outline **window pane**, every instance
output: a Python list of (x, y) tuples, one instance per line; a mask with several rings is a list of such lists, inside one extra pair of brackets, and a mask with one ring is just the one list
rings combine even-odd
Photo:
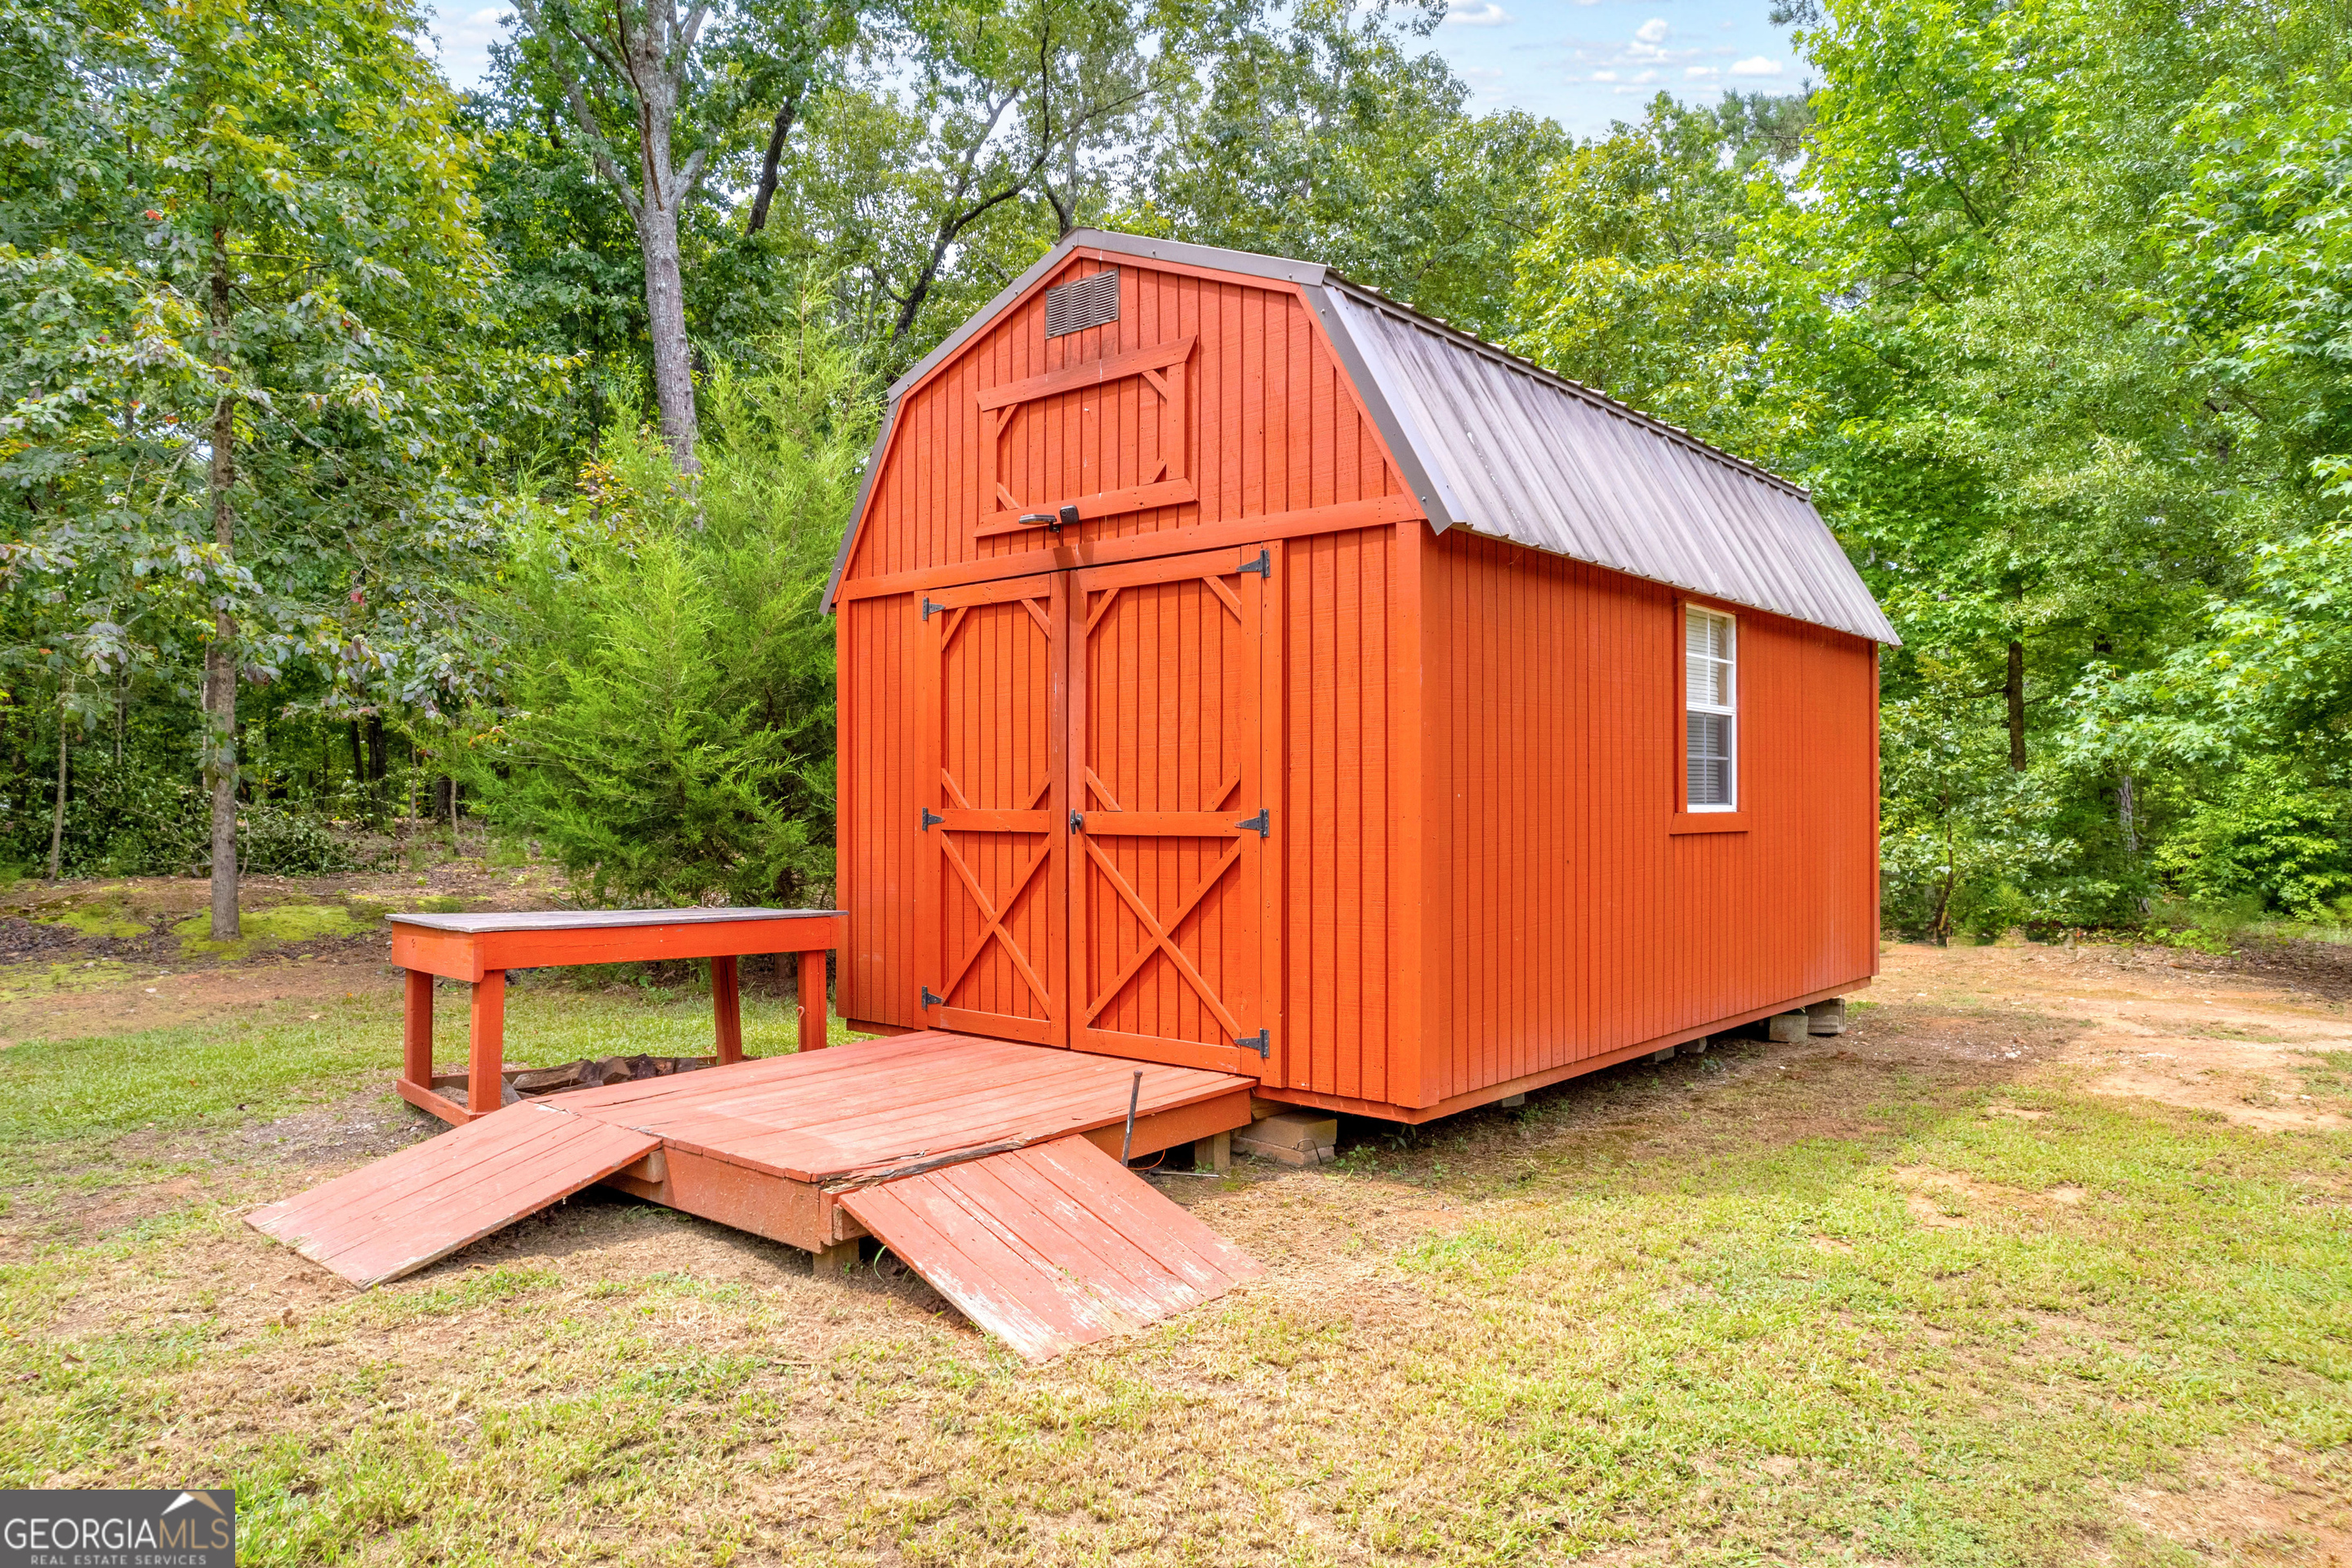
[(1686, 658), (1686, 700), (1690, 705), (1723, 708), (1729, 707), (1729, 665), (1723, 661), (1696, 657)]
[(1723, 715), (1692, 712), (1687, 715), (1686, 752), (1688, 767), (1687, 799), (1691, 806), (1729, 805), (1731, 802), (1730, 719)]

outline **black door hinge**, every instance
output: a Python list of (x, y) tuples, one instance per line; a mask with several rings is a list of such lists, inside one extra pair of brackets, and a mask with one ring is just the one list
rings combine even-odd
[(927, 832), (931, 826), (943, 823), (945, 819), (943, 816), (932, 812), (927, 807), (922, 807), (920, 814), (920, 830)]
[(1270, 1058), (1270, 1028), (1263, 1027), (1255, 1037), (1236, 1037), (1234, 1043), (1236, 1048), (1255, 1050), (1262, 1058)]
[(950, 606), (933, 602), (924, 595), (921, 600), (921, 615), (926, 623), (933, 613), (943, 613)]
[(921, 1006), (926, 1010), (944, 1002), (946, 998), (931, 992), (926, 984), (920, 987)]
[(1255, 829), (1262, 838), (1270, 837), (1271, 823), (1270, 808), (1263, 807), (1256, 815), (1234, 824), (1236, 828), (1244, 830)]
[(1271, 573), (1270, 549), (1262, 549), (1255, 560), (1244, 563), (1240, 566), (1239, 571), (1242, 574), (1257, 574), (1270, 582)]
[(1074, 808), (1069, 814), (1069, 823), (1070, 830), (1074, 832), (1084, 831), (1084, 819), (1082, 814)]

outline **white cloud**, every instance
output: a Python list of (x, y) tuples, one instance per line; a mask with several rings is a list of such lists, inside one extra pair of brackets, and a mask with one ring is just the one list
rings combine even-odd
[(1613, 70), (1603, 69), (1593, 72), (1590, 79), (1595, 82), (1615, 82), (1618, 79), (1617, 73)]
[(1700, 80), (1713, 78), (1719, 73), (1712, 67), (1694, 66), (1685, 68), (1685, 75), (1686, 79)]
[(1662, 18), (1651, 18), (1635, 30), (1634, 37), (1641, 42), (1654, 47), (1663, 42), (1669, 30), (1669, 25)]
[(1496, 26), (1512, 23), (1517, 19), (1494, 0), (1453, 0), (1444, 20), (1445, 24), (1476, 26)]
[(505, 39), (513, 14), (510, 6), (503, 5), (464, 11), (453, 6), (441, 8), (435, 16), (435, 53), (452, 85), (462, 89), (478, 85), (488, 70), (489, 45)]
[(1782, 68), (1779, 62), (1759, 56), (1735, 63), (1728, 68), (1731, 75), (1750, 78), (1773, 77), (1781, 74)]

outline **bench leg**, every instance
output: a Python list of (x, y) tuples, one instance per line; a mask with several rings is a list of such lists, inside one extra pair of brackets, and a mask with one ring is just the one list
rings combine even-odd
[(828, 1012), (825, 951), (815, 951), (798, 953), (797, 986), (800, 1008), (798, 1047), (803, 1052), (823, 1049), (826, 1046)]
[(472, 987), (467, 1110), (476, 1116), (499, 1110), (503, 1099), (503, 1002), (505, 975), (503, 970), (488, 970)]
[(428, 1089), (431, 1086), (433, 1061), (433, 1026), (434, 976), (428, 973), (410, 969), (405, 973), (403, 1076), (407, 1082)]
[(732, 956), (717, 956), (710, 959), (710, 977), (717, 1045), (717, 1061), (723, 1065), (742, 1061), (738, 958)]

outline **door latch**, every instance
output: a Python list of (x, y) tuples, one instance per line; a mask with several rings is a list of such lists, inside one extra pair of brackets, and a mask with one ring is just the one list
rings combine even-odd
[(1256, 574), (1270, 582), (1271, 573), (1270, 549), (1262, 549), (1255, 560), (1244, 563), (1239, 569), (1241, 574)]
[(930, 826), (945, 822), (943, 816), (932, 812), (927, 807), (922, 807), (920, 814), (920, 830), (927, 832)]
[(1270, 807), (1261, 807), (1260, 812), (1234, 825), (1237, 829), (1245, 830), (1255, 829), (1262, 838), (1270, 837), (1271, 819)]
[(931, 992), (926, 984), (920, 987), (921, 1006), (927, 1010), (944, 1002), (946, 998)]
[(1254, 1050), (1262, 1059), (1270, 1058), (1270, 1028), (1264, 1027), (1254, 1037), (1236, 1037), (1234, 1043), (1236, 1048)]
[(1072, 809), (1069, 815), (1069, 827), (1072, 832), (1080, 832), (1084, 830), (1084, 819), (1082, 815), (1077, 809)]

